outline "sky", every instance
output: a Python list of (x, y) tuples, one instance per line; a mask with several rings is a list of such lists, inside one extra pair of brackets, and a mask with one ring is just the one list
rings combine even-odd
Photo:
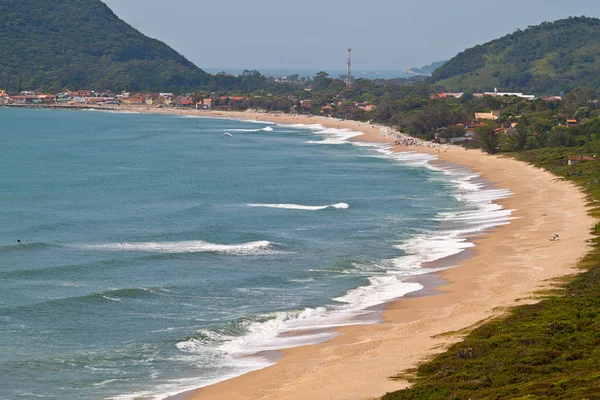
[(594, 0), (452, 0), (293, 0), (103, 0), (118, 16), (143, 33), (166, 43), (202, 68), (279, 69), (345, 69), (348, 46), (353, 48), (353, 68), (360, 70), (401, 70), (451, 58), (465, 49), (545, 21), (552, 21), (572, 16), (600, 17), (600, 0)]

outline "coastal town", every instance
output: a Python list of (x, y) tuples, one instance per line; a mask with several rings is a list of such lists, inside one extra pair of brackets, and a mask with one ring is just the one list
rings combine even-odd
[[(199, 110), (222, 109), (227, 110), (234, 109), (248, 99), (250, 96), (230, 95), (224, 95), (218, 96), (214, 93), (189, 94), (179, 95), (172, 93), (132, 93), (125, 91), (114, 93), (110, 90), (100, 91), (82, 89), (74, 91), (66, 89), (59, 93), (55, 94), (30, 91), (22, 91), (16, 94), (10, 94), (5, 90), (0, 89), (0, 105), (41, 105), (102, 106), (119, 105), (130, 106), (141, 106), (174, 107), (195, 108)], [(496, 88), (494, 92), (472, 93), (473, 98), (480, 99), (485, 96), (500, 97), (515, 97), (530, 100), (535, 100), (537, 96), (520, 93), (499, 92)], [(293, 103), (291, 111), (316, 112), (310, 99), (298, 100), (297, 96), (287, 96), (288, 100)], [(430, 99), (462, 98), (466, 93), (439, 93), (430, 95)], [(336, 103), (324, 104), (318, 111), (324, 114), (329, 114), (344, 103), (340, 100)], [(355, 106), (365, 111), (370, 111), (376, 108), (376, 104), (365, 102), (354, 102)], [(561, 96), (552, 96), (542, 98), (547, 101), (560, 100)]]
[[(295, 95), (290, 95), (275, 97), (271, 95), (249, 95), (206, 93), (193, 93), (180, 95), (172, 93), (133, 93), (125, 91), (115, 93), (111, 91), (75, 90), (65, 89), (57, 94), (22, 91), (16, 94), (10, 94), (0, 89), (0, 106), (13, 107), (39, 107), (77, 109), (134, 110), (160, 110), (164, 112), (249, 111), (285, 113), (295, 115), (320, 116), (361, 121), (369, 123), (376, 119), (377, 104), (336, 97), (325, 99), (300, 99)], [(512, 115), (507, 118), (506, 111), (491, 106), (484, 110), (476, 111), (449, 125), (434, 127), (428, 135), (421, 135), (420, 139), (442, 144), (453, 144), (463, 146), (475, 143), (478, 129), (491, 122), (495, 124), (494, 133), (510, 137), (517, 135), (517, 131), (520, 115)], [(446, 92), (429, 94), (429, 99), (432, 103), (450, 101), (472, 101), (483, 104), (486, 98), (506, 99), (504, 101), (538, 101), (560, 103), (562, 96), (553, 96), (539, 97), (518, 92), (504, 92), (494, 89), (493, 91), (477, 93), (461, 93)], [(574, 128), (580, 126), (580, 120), (564, 114), (554, 125)], [(272, 109), (260, 107), (264, 98), (277, 102), (277, 107)], [(309, 93), (313, 87), (309, 86), (303, 90)], [(598, 101), (592, 100), (594, 104)]]

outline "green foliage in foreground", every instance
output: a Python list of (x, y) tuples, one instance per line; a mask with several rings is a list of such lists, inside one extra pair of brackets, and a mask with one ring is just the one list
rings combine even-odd
[[(600, 399), (600, 246), (596, 243), (594, 249), (580, 264), (584, 271), (563, 287), (537, 304), (515, 307), (506, 318), (487, 323), (471, 332), (463, 341), (450, 347), (448, 351), (417, 368), (412, 388), (384, 395), (383, 400), (522, 399)], [(570, 167), (566, 165), (567, 155), (586, 154), (586, 147), (566, 148), (541, 149), (515, 154), (517, 158), (548, 169), (582, 186), (596, 201), (600, 199), (600, 162), (589, 162)], [(596, 146), (600, 143), (587, 143)]]

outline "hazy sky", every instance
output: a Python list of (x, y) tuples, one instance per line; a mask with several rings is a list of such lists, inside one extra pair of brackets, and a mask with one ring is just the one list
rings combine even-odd
[(104, 0), (118, 16), (148, 36), (162, 40), (202, 68), (289, 69), (345, 69), (346, 47), (352, 47), (354, 69), (395, 70), (421, 66), (432, 62), (450, 58), (466, 48), (542, 22), (573, 16), (600, 17), (600, 0), (420, 0), (293, 0)]

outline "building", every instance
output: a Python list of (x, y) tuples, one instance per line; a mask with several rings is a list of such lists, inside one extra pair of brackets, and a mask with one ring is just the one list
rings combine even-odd
[(535, 100), (535, 96), (533, 95), (526, 95), (522, 93), (503, 92), (499, 92), (496, 88), (494, 92), (486, 92), (482, 95), (487, 95), (495, 97), (499, 97), (508, 96), (510, 97), (513, 96), (529, 100)]
[(57, 104), (58, 103), (67, 103), (71, 101), (71, 95), (68, 93), (60, 93), (55, 96)]
[(70, 102), (75, 103), (82, 104), (86, 102), (86, 96), (82, 95), (77, 92), (72, 92)]
[(154, 93), (146, 96), (145, 99), (144, 103), (147, 105), (155, 105), (156, 101), (160, 96), (158, 93)]
[(578, 127), (579, 125), (579, 121), (574, 119), (568, 119), (567, 121), (566, 119), (567, 126), (570, 128), (574, 127)]
[(492, 111), (488, 113), (475, 113), (475, 119), (478, 120), (482, 120), (480, 119), (487, 120), (497, 120), (500, 116), (500, 110), (495, 110), (497, 111)]
[(43, 104), (47, 105), (56, 103), (56, 96), (51, 94), (40, 94), (35, 97), (40, 100)]
[(376, 109), (376, 105), (372, 104), (364, 103), (356, 103), (355, 105), (359, 108), (367, 112)]
[(485, 123), (478, 121), (472, 121), (468, 123), (465, 126), (466, 129), (471, 129), (485, 126)]
[(92, 97), (92, 91), (90, 90), (78, 90), (77, 92), (80, 96), (87, 97)]
[(579, 155), (574, 155), (576, 156), (569, 156), (568, 159), (568, 165), (570, 166), (579, 164), (583, 162), (593, 161), (597, 160), (596, 159), (592, 157)]
[(442, 99), (450, 97), (458, 98), (462, 98), (464, 94), (465, 93), (441, 93), (437, 94), (432, 94), (430, 95), (430, 99)]
[(194, 103), (192, 99), (188, 97), (184, 96), (180, 97), (179, 96), (176, 100), (176, 106), (181, 107), (190, 107), (194, 106)]
[(144, 104), (145, 100), (144, 96), (138, 95), (133, 95), (135, 96), (130, 96), (128, 99), (130, 105), (140, 105)]
[(301, 108), (306, 111), (310, 111), (312, 109), (312, 105), (311, 100), (301, 100), (300, 103)]
[(102, 104), (106, 103), (108, 98), (100, 97), (87, 97), (86, 99), (86, 103), (89, 104), (94, 104), (99, 105), (97, 104)]
[(198, 109), (207, 110), (212, 108), (213, 106), (213, 100), (209, 98), (207, 98), (197, 102), (196, 107)]

